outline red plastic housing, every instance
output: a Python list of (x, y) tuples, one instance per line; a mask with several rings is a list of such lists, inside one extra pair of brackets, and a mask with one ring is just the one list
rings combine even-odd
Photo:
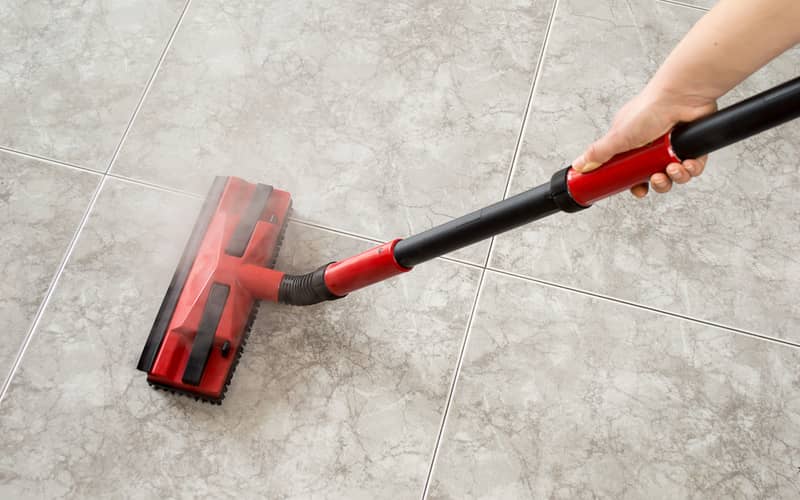
[(567, 183), (569, 192), (572, 198), (581, 205), (588, 206), (599, 200), (628, 189), (636, 185), (646, 182), (655, 173), (663, 172), (670, 163), (681, 162), (672, 150), (669, 133), (649, 144), (616, 156), (596, 170), (583, 174), (571, 169), (567, 172)]
[[(226, 248), (257, 186), (236, 178), (229, 178), (202, 241), (172, 316), (154, 363), (148, 374), (148, 381), (214, 399), (221, 397), (243, 338), (245, 330), (256, 300), (261, 299), (276, 301), (283, 273), (264, 267), (266, 263), (271, 261), (277, 251), (278, 240), (290, 206), (290, 193), (273, 188), (255, 225), (243, 255), (239, 257), (227, 255)], [(230, 290), (214, 336), (214, 345), (198, 385), (183, 384), (182, 378), (211, 288), (214, 283), (228, 285)], [(231, 342), (228, 356), (222, 356), (220, 346), (226, 341)]]
[(391, 277), (412, 270), (402, 266), (394, 258), (394, 247), (400, 239), (394, 240), (370, 249), (360, 254), (329, 265), (325, 272), (325, 284), (332, 293), (338, 296), (344, 296), (353, 291), (384, 280)]

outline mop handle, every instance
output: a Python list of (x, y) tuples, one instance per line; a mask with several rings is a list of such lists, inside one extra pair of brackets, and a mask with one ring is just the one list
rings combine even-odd
[(618, 155), (596, 170), (583, 174), (571, 169), (567, 172), (567, 187), (574, 201), (583, 206), (588, 206), (597, 201), (647, 181), (655, 173), (663, 172), (668, 164), (702, 156), (796, 118), (800, 117), (800, 77), (798, 77), (691, 123), (680, 123), (670, 132), (647, 145)]
[(668, 164), (704, 155), (800, 116), (800, 77), (790, 81), (691, 123), (679, 124), (670, 132), (647, 145), (615, 156), (596, 170), (582, 174), (569, 167), (559, 170), (546, 183), (404, 239), (397, 239), (317, 270), (316, 282), (323, 282), (332, 296), (339, 296), (408, 271), (416, 265), (498, 234), (559, 212), (576, 212), (587, 208), (597, 201), (647, 181), (653, 173), (664, 172)]

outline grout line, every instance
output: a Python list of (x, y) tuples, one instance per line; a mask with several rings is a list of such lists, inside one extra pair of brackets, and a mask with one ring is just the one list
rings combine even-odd
[[(0, 151), (5, 151), (12, 154), (37, 160), (100, 176), (107, 177), (126, 183), (203, 201), (204, 197), (195, 193), (126, 176), (109, 172), (105, 174), (97, 171), (71, 164), (0, 146)], [(289, 217), (289, 221), (302, 225), (371, 243), (382, 244), (384, 240), (348, 231), (294, 217)], [(443, 256), (439, 259), (473, 268), (484, 269), (482, 265), (451, 257)]]
[(52, 164), (70, 169), (92, 174), (102, 176), (103, 172), (74, 164), (57, 160), (50, 158), (18, 150), (5, 146), (0, 146), (0, 151), (25, 158)]
[(77, 165), (34, 154), (21, 151), (3, 146), (0, 146), (0, 151), (25, 158), (35, 160), (44, 163), (49, 163), (58, 166), (98, 176), (107, 176), (123, 182), (183, 196), (202, 200), (203, 197), (195, 193), (183, 190), (128, 177), (124, 175), (111, 173), (106, 173)]
[(10, 386), (12, 380), (37, 329), (45, 311), (62, 276), (65, 268), (76, 247), (78, 242), (108, 178), (110, 177), (155, 189), (159, 189), (179, 194), (186, 194), (168, 188), (108, 174), (116, 159), (152, 85), (160, 67), (189, 7), (191, 0), (187, 0), (155, 68), (146, 85), (143, 93), (130, 119), (108, 166), (104, 172), (99, 172), (75, 165), (19, 151), (4, 147), (0, 147), (3, 151), (61, 166), (95, 174), (102, 176), (94, 191), (51, 281), (37, 310), (7, 376), (0, 387), (0, 405)]
[(368, 236), (336, 228), (322, 224), (290, 216), (289, 221), (305, 226), (349, 237), (371, 243), (382, 244), (386, 241)]
[[(385, 240), (383, 240), (355, 233), (318, 223), (305, 220), (290, 216), (288, 219), (290, 222), (335, 234), (356, 239), (370, 243), (379, 244), (385, 243)], [(457, 258), (442, 256), (434, 260), (441, 260), (476, 269), (484, 269), (484, 266)]]
[(524, 140), (524, 138), (532, 108), (534, 96), (541, 80), (541, 75), (547, 49), (558, 6), (559, 0), (555, 0), (545, 30), (543, 43), (540, 50), (535, 68), (525, 109), (522, 120), (522, 125), (516, 143), (509, 170), (507, 175), (503, 198), (507, 198), (509, 193), (513, 173), (517, 164)]
[(47, 163), (77, 171), (103, 177), (110, 177), (123, 182), (192, 198), (202, 200), (203, 197), (193, 192), (187, 191), (129, 177), (120, 174), (110, 173), (105, 173), (85, 167), (17, 150), (0, 145), (0, 151), (25, 158)]
[(477, 289), (467, 323), (452, 380), (434, 447), (421, 498), (423, 500), (427, 498), (431, 484), (431, 480), (439, 452), (448, 417), (453, 401), (455, 392), (460, 375), (475, 315), (483, 287), (484, 280), (487, 270), (482, 268)]
[[(559, 0), (555, 0), (545, 29), (544, 38), (538, 57), (534, 71), (526, 106), (523, 114), (522, 123), (516, 143), (507, 175), (503, 195), (503, 199), (507, 199), (510, 189), (512, 180), (524, 141), (524, 138), (532, 108), (534, 96), (538, 87), (553, 25), (555, 20), (558, 7)], [(484, 263), (484, 269), (489, 264), (494, 248), (496, 237), (494, 236), (490, 239), (489, 248)]]
[[(126, 183), (186, 197), (203, 201), (204, 197), (196, 193), (138, 179), (119, 174), (109, 172), (105, 174), (101, 172), (69, 163), (9, 148), (4, 146), (0, 146), (0, 151), (9, 153), (18, 156), (44, 162), (98, 176), (111, 178)], [(380, 239), (344, 230), (294, 217), (289, 217), (289, 221), (302, 225), (371, 243), (380, 244), (386, 242)], [(473, 268), (484, 269), (482, 265), (456, 258), (443, 256), (438, 258), (439, 259)]]
[(460, 259), (455, 258), (451, 257), (444, 256), (437, 258), (449, 262), (472, 268), (481, 270), (485, 269), (485, 266)]
[(686, 8), (708, 12), (710, 9), (706, 7), (691, 4), (679, 1), (680, 0), (655, 0), (658, 2), (669, 4)]
[(728, 331), (745, 336), (774, 343), (785, 346), (796, 348), (800, 348), (800, 344), (779, 338), (742, 329), (682, 314), (664, 310), (638, 303), (594, 292), (535, 278), (514, 272), (489, 267), (485, 270), (498, 274), (518, 279), (591, 297), (670, 317), (708, 326)]
[[(425, 500), (428, 496), (432, 477), (442, 440), (461, 370), (469, 338), (488, 266), (492, 253), (495, 241), (494, 235), (490, 240), (488, 251), (482, 267), (478, 285), (465, 330), (464, 336), (454, 372), (431, 459), (430, 464), (421, 498)], [(533, 102), (533, 97), (537, 89), (543, 64), (558, 6), (558, 0), (554, 0), (552, 9), (545, 29), (544, 38), (535, 67), (521, 125), (508, 171), (503, 193), (503, 199), (507, 198), (510, 188), (512, 178), (522, 146)]]
[(193, 199), (202, 201), (204, 197), (193, 192), (183, 190), (166, 186), (128, 177), (123, 175), (109, 173), (105, 176), (125, 183), (139, 186), (186, 197)]
[(152, 73), (146, 84), (143, 92), (118, 144), (104, 173), (108, 174), (117, 159), (131, 129), (135, 120), (139, 113), (160, 69), (188, 10), (192, 0), (187, 0), (172, 31)]
[(6, 378), (0, 388), (0, 405), (9, 387), (14, 375), (17, 370), (37, 328), (43, 316), (43, 314), (61, 278), (63, 271), (75, 248), (82, 232), (87, 222), (105, 183), (106, 176), (103, 176), (95, 190), (70, 241), (57, 269), (35, 314), (32, 322), (24, 338), (21, 346)]

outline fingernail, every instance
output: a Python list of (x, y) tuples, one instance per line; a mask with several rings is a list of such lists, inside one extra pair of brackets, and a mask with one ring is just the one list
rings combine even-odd
[(600, 164), (595, 161), (589, 161), (591, 162), (585, 164), (582, 166), (577, 168), (573, 167), (571, 168), (575, 168), (578, 172), (587, 172), (596, 168), (600, 166)]
[(601, 164), (595, 161), (586, 162), (585, 153), (579, 156), (573, 161), (571, 165), (573, 169), (579, 172), (584, 172), (598, 167)]
[(589, 162), (584, 166), (584, 170), (590, 170), (596, 168), (600, 166), (600, 163), (598, 162)]
[(667, 173), (671, 176), (675, 176), (679, 174), (680, 172), (680, 170), (676, 167), (672, 166), (667, 169)]
[(666, 185), (666, 184), (665, 180), (661, 178), (658, 178), (654, 180), (653, 179), (652, 183), (657, 186), (662, 186)]

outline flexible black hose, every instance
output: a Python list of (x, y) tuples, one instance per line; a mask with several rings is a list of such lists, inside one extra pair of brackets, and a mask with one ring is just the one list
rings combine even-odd
[(279, 302), (290, 305), (311, 305), (330, 300), (341, 298), (330, 291), (327, 286), (324, 279), (325, 271), (329, 264), (327, 264), (314, 271), (300, 275), (284, 275), (280, 284), (278, 298)]

